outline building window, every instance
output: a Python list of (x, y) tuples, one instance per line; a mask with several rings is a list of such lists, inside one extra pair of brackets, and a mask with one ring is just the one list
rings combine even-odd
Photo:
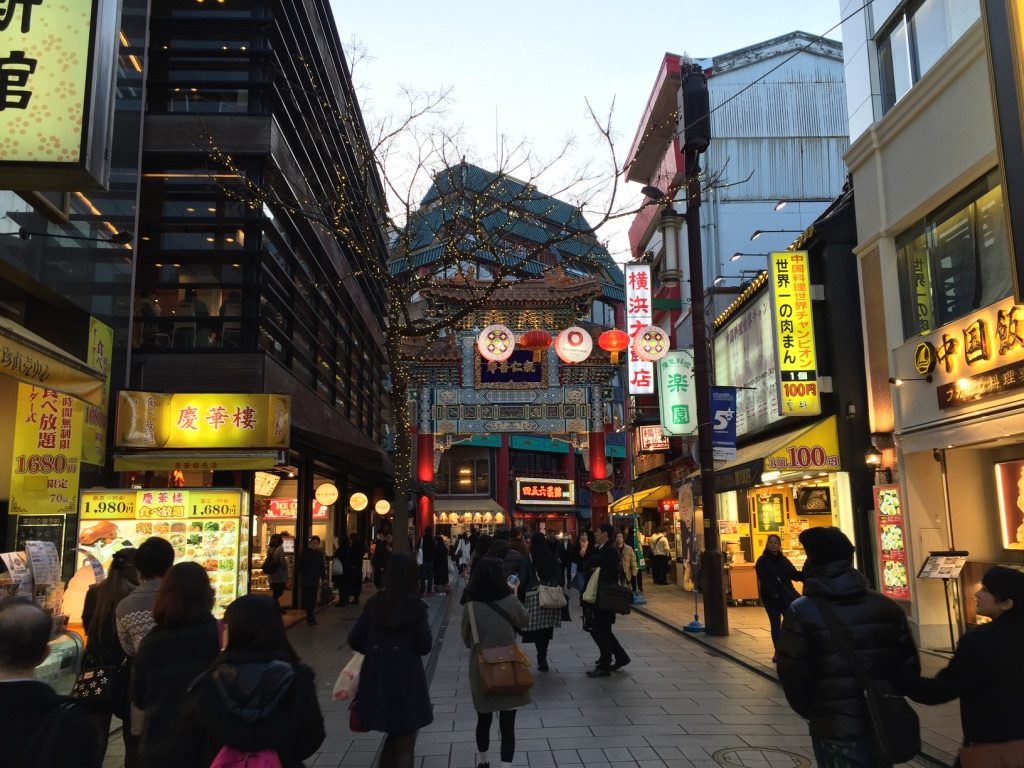
[(440, 463), (435, 479), (437, 493), (444, 495), (486, 495), (490, 493), (489, 459), (450, 459), (444, 458)]
[(997, 171), (993, 171), (898, 237), (896, 242), (905, 338), (928, 333), (952, 321), (1004, 298), (1011, 293), (1010, 262), (1002, 193)]
[(939, 59), (980, 17), (980, 4), (971, 0), (916, 0), (903, 4), (876, 38), (883, 114), (888, 112)]

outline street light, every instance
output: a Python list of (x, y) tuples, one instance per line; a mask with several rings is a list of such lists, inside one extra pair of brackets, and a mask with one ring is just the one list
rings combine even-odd
[(763, 258), (767, 257), (768, 253), (755, 253), (735, 252), (730, 258), (730, 262), (735, 262), (744, 257), (759, 257)]
[(888, 380), (890, 384), (899, 387), (908, 381), (924, 381), (928, 383), (932, 383), (933, 379), (932, 374), (928, 374), (923, 377), (890, 377)]
[(749, 238), (753, 241), (760, 237), (762, 234), (771, 233), (801, 233), (805, 230), (781, 229), (767, 229), (769, 230), (756, 229)]

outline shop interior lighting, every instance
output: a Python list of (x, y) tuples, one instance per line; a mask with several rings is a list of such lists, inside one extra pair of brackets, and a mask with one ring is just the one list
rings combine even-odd
[(800, 234), (805, 230), (781, 229), (769, 229), (767, 230), (757, 229), (750, 235), (750, 240), (753, 241), (760, 237), (762, 234), (771, 233), (793, 233)]
[(882, 453), (876, 448), (872, 446), (865, 453), (865, 464), (869, 466), (874, 466), (876, 467), (880, 465), (882, 460)]
[(766, 484), (776, 480), (781, 476), (781, 472), (777, 471), (770, 471), (768, 472), (763, 472), (761, 475), (761, 481)]
[(888, 379), (889, 383), (898, 387), (909, 381), (924, 381), (928, 383), (932, 383), (933, 379), (932, 373), (922, 377), (891, 377)]

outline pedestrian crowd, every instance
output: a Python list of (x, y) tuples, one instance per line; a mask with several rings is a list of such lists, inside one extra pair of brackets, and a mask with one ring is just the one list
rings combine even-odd
[[(114, 717), (122, 722), (126, 768), (204, 767), (297, 768), (321, 746), (325, 733), (312, 669), (302, 663), (286, 637), (274, 579), (271, 596), (246, 595), (229, 604), (220, 623), (213, 617), (214, 593), (203, 567), (186, 561), (173, 566), (174, 552), (169, 542), (157, 537), (114, 555), (106, 579), (88, 590), (82, 615), (87, 634), (83, 670), (69, 699), (32, 677), (47, 654), (52, 621), (43, 610), (25, 599), (0, 603), (0, 732), (5, 744), (5, 766), (95, 768), (102, 764)], [(526, 540), (521, 529), (497, 529), (493, 536), (469, 531), (448, 542), (427, 528), (408, 554), (393, 551), (385, 536), (377, 536), (369, 552), (356, 535), (340, 542), (331, 567), (340, 605), (359, 602), (366, 554), (376, 589), (347, 637), (355, 658), (349, 717), (351, 730), (385, 733), (378, 765), (382, 768), (411, 768), (418, 731), (434, 721), (424, 660), (434, 645), (424, 596), (448, 590), (451, 571), (466, 581), (459, 635), (468, 650), (468, 693), (477, 714), (475, 768), (511, 767), (515, 758), (517, 711), (533, 702), (533, 673), (549, 673), (552, 636), (571, 615), (569, 588), (578, 589), (580, 617), (599, 654), (587, 677), (609, 677), (632, 661), (614, 633), (617, 616), (628, 613), (638, 594), (638, 554), (631, 532), (607, 524), (582, 532), (575, 542), (538, 531)], [(920, 749), (918, 718), (905, 699), (931, 705), (959, 698), (964, 739), (959, 767), (1024, 767), (1024, 667), (1018, 662), (1024, 642), (1024, 572), (996, 565), (988, 570), (976, 595), (977, 613), (989, 621), (964, 635), (949, 664), (934, 677), (924, 677), (904, 609), (873, 589), (853, 564), (854, 546), (839, 528), (813, 526), (799, 535), (807, 560), (799, 572), (781, 552), (778, 537), (770, 537), (756, 566), (762, 603), (769, 617), (780, 681), (791, 708), (807, 720), (817, 765), (827, 768), (883, 768), (912, 758)], [(295, 561), (305, 606), (315, 624), (316, 590), (326, 582), (325, 560), (315, 536)], [(282, 545), (272, 540), (267, 557), (271, 576)], [(535, 646), (535, 663), (519, 645)], [(495, 718), (498, 742), (491, 750)], [(803, 581), (802, 597), (792, 582)]]

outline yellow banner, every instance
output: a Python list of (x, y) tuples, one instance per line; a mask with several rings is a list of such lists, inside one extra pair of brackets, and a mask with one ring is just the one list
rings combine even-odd
[(836, 417), (832, 416), (796, 435), (785, 447), (765, 457), (764, 464), (766, 470), (785, 471), (799, 470), (816, 471), (839, 471), (841, 467)]
[(83, 490), (80, 494), (80, 513), (81, 519), (135, 519), (137, 490), (119, 490), (89, 491)]
[(84, 405), (72, 396), (19, 383), (13, 438), (13, 455), (10, 492), (10, 514), (34, 515), (74, 514), (77, 507)]
[(82, 520), (157, 520), (171, 518), (237, 518), (246, 513), (242, 491), (235, 489), (164, 489), (138, 489), (82, 491), (80, 502), (80, 515)]
[(115, 443), (120, 447), (172, 449), (288, 448), (290, 433), (290, 396), (275, 394), (169, 394), (123, 391), (118, 396)]
[(190, 517), (197, 518), (238, 518), (242, 513), (242, 496), (240, 492), (232, 490), (204, 491), (194, 491), (190, 495)]
[(87, 98), (91, 35), (94, 4), (92, 0), (8, 0), (0, 5), (0, 112), (0, 136), (4, 137), (2, 157), (3, 162), (76, 163), (81, 159), (82, 139)]
[(821, 414), (820, 395), (818, 387), (808, 255), (806, 251), (772, 252), (770, 259), (770, 276), (779, 396), (779, 412), (781, 416), (812, 416)]
[(48, 348), (41, 339), (34, 339), (18, 325), (4, 318), (0, 318), (0, 373), (30, 384), (69, 394), (95, 405), (102, 404), (102, 378), (84, 363), (54, 348)]
[(107, 407), (109, 396), (110, 374), (112, 359), (114, 330), (95, 318), (90, 318), (90, 333), (87, 363), (104, 377), (102, 406), (86, 405), (82, 449), (82, 460), (86, 463), (102, 466), (105, 462), (106, 450)]

